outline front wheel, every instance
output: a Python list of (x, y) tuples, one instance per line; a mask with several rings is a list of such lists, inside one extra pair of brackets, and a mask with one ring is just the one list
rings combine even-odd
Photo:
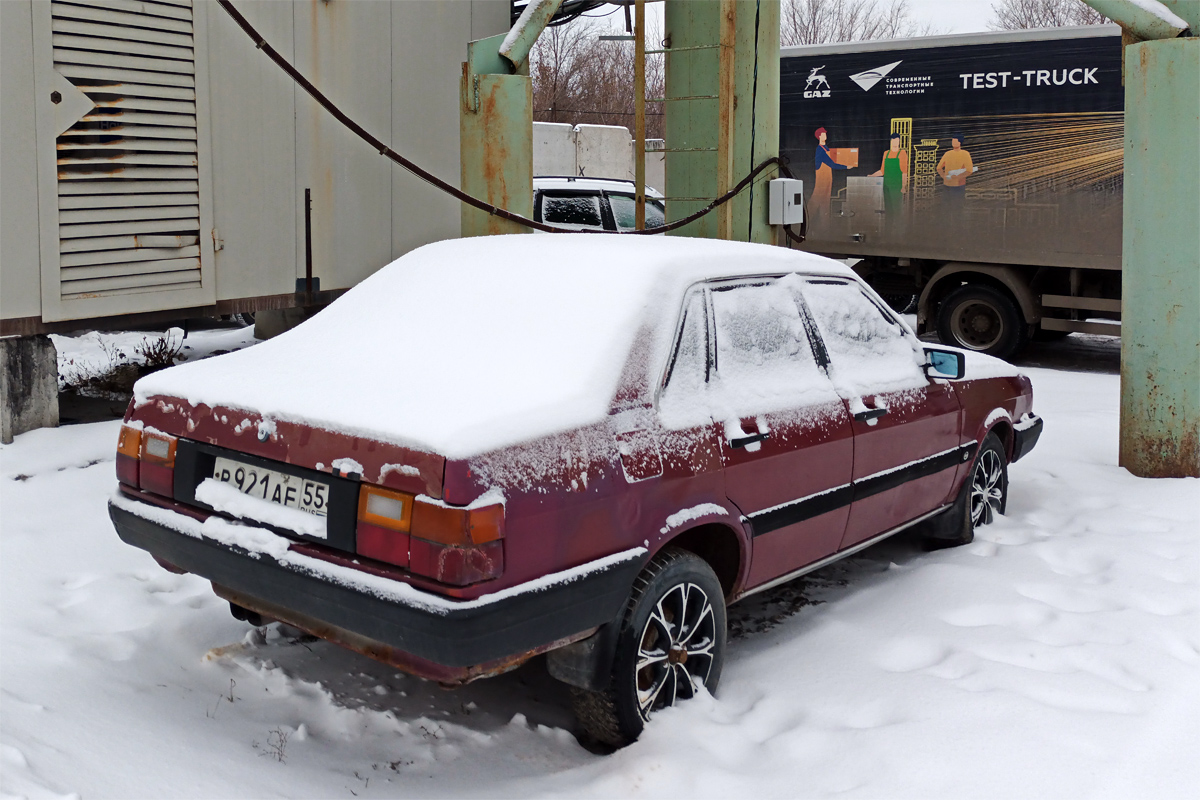
[(721, 674), (726, 638), (726, 612), (722, 588), (711, 567), (694, 553), (670, 546), (654, 557), (637, 578), (617, 641), (610, 684), (604, 691), (573, 690), (575, 712), (580, 726), (590, 738), (617, 748), (636, 740), (654, 712), (692, 697), (702, 687), (715, 692)]
[(1005, 512), (1008, 486), (1007, 461), (1003, 445), (995, 433), (989, 433), (984, 439), (973, 464), (970, 474), (953, 506), (945, 514), (945, 518), (936, 518), (925, 526), (925, 543), (933, 549), (963, 545), (972, 542), (976, 529), (994, 521), (995, 517)]

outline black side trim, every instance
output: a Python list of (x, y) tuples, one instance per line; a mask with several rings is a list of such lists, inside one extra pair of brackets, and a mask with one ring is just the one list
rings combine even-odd
[(973, 442), (949, 451), (913, 462), (899, 469), (873, 476), (838, 487), (823, 493), (807, 497), (779, 507), (750, 514), (746, 518), (750, 523), (755, 537), (807, 520), (850, 504), (857, 499), (871, 496), (900, 486), (907, 482), (932, 475), (971, 460), (979, 445)]
[(514, 596), (474, 608), (452, 609), (443, 614), (378, 597), (282, 564), (269, 557), (256, 557), (242, 549), (186, 535), (110, 504), (109, 514), (121, 539), (179, 567), (235, 591), (337, 626), (448, 668), (475, 666), (522, 653), (609, 622), (620, 611), (645, 560), (636, 558), (590, 572), (573, 581)]
[(950, 451), (913, 462), (900, 469), (865, 478), (853, 484), (855, 500), (871, 496), (900, 486), (907, 482), (932, 475), (970, 460), (977, 449), (977, 444), (973, 442)]
[(853, 498), (853, 484), (848, 484), (824, 493), (799, 500), (788, 505), (750, 515), (749, 519), (753, 528), (753, 535), (758, 536), (809, 519), (850, 504)]

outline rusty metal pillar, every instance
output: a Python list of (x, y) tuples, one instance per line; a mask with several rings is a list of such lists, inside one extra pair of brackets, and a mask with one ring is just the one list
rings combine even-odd
[[(531, 218), (533, 214), (532, 165), (532, 87), (529, 75), (528, 56), (538, 36), (561, 6), (562, 0), (532, 0), (509, 32), (470, 43), (460, 82), (460, 188), (469, 194), (502, 208)], [(529, 232), (526, 227), (465, 205), (461, 205), (461, 236), (470, 236)]]
[(1089, 4), (1118, 22), (1127, 31), (1125, 53), (1125, 113), (1120, 465), (1141, 477), (1200, 477), (1200, 168), (1200, 40), (1186, 34), (1200, 32), (1200, 3), (1111, 0), (1089, 0)]
[[(666, 91), (665, 99), (667, 220), (678, 220), (707, 205), (764, 160), (778, 154), (779, 62), (779, 28), (780, 0), (666, 0), (665, 19)], [(674, 233), (680, 235), (775, 243), (775, 232), (767, 222), (767, 181), (777, 176), (777, 170), (767, 169), (731, 203)]]

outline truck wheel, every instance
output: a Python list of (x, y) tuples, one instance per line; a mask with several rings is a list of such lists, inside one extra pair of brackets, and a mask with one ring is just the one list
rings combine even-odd
[(710, 565), (693, 553), (670, 546), (654, 557), (636, 579), (616, 645), (609, 688), (599, 692), (577, 689), (572, 691), (577, 721), (587, 736), (617, 748), (636, 740), (655, 711), (692, 697), (701, 685), (714, 692), (721, 674), (726, 637), (726, 613), (722, 588)]
[(939, 337), (943, 343), (985, 353), (1004, 359), (1011, 358), (1026, 342), (1026, 327), (1020, 311), (1013, 299), (1005, 292), (984, 284), (968, 284), (953, 290), (940, 304), (937, 317), (937, 328)]

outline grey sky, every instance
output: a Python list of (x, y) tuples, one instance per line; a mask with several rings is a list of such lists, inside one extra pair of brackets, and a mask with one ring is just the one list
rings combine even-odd
[[(909, 0), (912, 17), (919, 23), (929, 22), (943, 33), (964, 33), (988, 30), (987, 23), (993, 16), (991, 8), (993, 0)], [(603, 24), (623, 27), (623, 15), (621, 11), (617, 11), (603, 19)], [(648, 13), (651, 19), (661, 20), (662, 5), (658, 3), (648, 4)]]

